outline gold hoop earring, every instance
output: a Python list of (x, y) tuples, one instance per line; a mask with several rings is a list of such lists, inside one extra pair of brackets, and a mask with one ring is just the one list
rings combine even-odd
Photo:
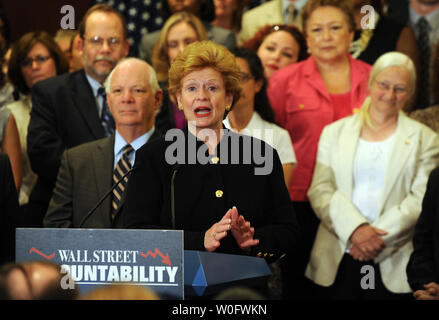
[(225, 108), (226, 111), (230, 111), (231, 107), (230, 105), (227, 105)]

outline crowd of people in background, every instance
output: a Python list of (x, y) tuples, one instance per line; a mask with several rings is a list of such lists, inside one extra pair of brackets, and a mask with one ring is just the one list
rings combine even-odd
[[(143, 33), (135, 44), (130, 42), (127, 12), (102, 0), (89, 7), (76, 30), (60, 30), (53, 35), (44, 30), (31, 30), (12, 41), (10, 19), (0, 11), (0, 299), (161, 299), (156, 293), (128, 286), (110, 287), (82, 296), (75, 291), (65, 293), (55, 285), (59, 280), (59, 266), (47, 263), (14, 263), (16, 228), (155, 228), (184, 230), (184, 249), (257, 256), (265, 258), (274, 274), (264, 290), (255, 292), (240, 288), (234, 294), (257, 299), (377, 299), (388, 300), (439, 299), (439, 41), (439, 0), (271, 0), (267, 1), (233, 0), (159, 0), (161, 29)], [(171, 143), (165, 137), (167, 131), (180, 129), (185, 139), (196, 141), (196, 153), (205, 155), (207, 162), (170, 164), (164, 156)], [(253, 159), (248, 164), (230, 165), (230, 157), (242, 158), (246, 150), (242, 143), (228, 154), (221, 148), (233, 139), (259, 147), (271, 157), (271, 171), (263, 176), (254, 174), (261, 166)], [(361, 290), (361, 268), (371, 264), (376, 271), (376, 290)], [(116, 187), (92, 215), (88, 214), (115, 183)], [(185, 160), (190, 153), (184, 145)], [(137, 169), (123, 179), (135, 165)]]

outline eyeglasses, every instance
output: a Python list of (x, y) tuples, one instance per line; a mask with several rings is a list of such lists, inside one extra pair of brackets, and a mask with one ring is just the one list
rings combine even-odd
[(32, 66), (32, 65), (35, 60), (35, 63), (39, 66), (41, 65), (49, 59), (52, 57), (48, 56), (39, 56), (39, 55), (34, 58), (27, 58), (21, 62), (21, 66), (24, 67), (28, 67)]
[(115, 49), (116, 49), (120, 46), (121, 42), (121, 39), (114, 37), (112, 37), (105, 39), (101, 37), (97, 36), (94, 36), (85, 40), (89, 43), (90, 43), (90, 45), (96, 48), (101, 48), (106, 40), (108, 47), (109, 47), (114, 50)]
[(380, 81), (374, 80), (377, 84), (379, 89), (385, 91), (392, 90), (392, 92), (396, 95), (402, 95), (407, 93), (408, 89), (399, 85), (392, 85), (389, 83), (385, 81)]
[(243, 72), (241, 72), (241, 78), (243, 83), (245, 83), (252, 79), (253, 77), (253, 76), (247, 73)]

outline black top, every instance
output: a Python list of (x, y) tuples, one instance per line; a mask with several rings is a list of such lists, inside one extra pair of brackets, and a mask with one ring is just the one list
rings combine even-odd
[(19, 208), (17, 191), (15, 187), (12, 171), (8, 156), (5, 154), (0, 152), (0, 265), (7, 262), (13, 262), (15, 255), (15, 227), (17, 226), (19, 214)]
[(424, 289), (423, 285), (432, 282), (439, 283), (439, 196), (439, 167), (431, 172), (428, 182), (427, 189), (423, 201), (421, 213), (415, 228), (413, 243), (414, 248), (407, 266), (407, 270), (408, 282), (413, 290), (417, 290)]
[[(402, 30), (405, 26), (397, 22), (395, 22), (384, 16), (380, 16), (372, 37), (367, 47), (360, 55), (358, 59), (363, 61), (369, 64), (373, 65), (375, 62), (382, 54), (396, 50), (396, 46)], [(357, 40), (361, 34), (361, 30), (356, 30), (354, 40)]]
[[(297, 245), (299, 233), (296, 218), (284, 180), (282, 168), (277, 152), (260, 140), (246, 136), (239, 135), (226, 129), (223, 137), (217, 148), (217, 154), (220, 162), (216, 164), (209, 162), (203, 165), (203, 159), (195, 159), (197, 153), (207, 156), (204, 143), (198, 140), (186, 130), (176, 130), (180, 139), (184, 139), (185, 143), (177, 146), (177, 142), (160, 139), (142, 147), (136, 152), (136, 170), (129, 181), (126, 193), (126, 200), (121, 217), (123, 227), (134, 228), (173, 228), (172, 217), (172, 197), (175, 196), (175, 228), (184, 230), (184, 248), (188, 250), (204, 250), (204, 234), (214, 224), (220, 220), (233, 205), (255, 229), (255, 237), (261, 242), (251, 250), (253, 255), (260, 253), (267, 258), (275, 259), (284, 253), (290, 252)], [(272, 170), (263, 175), (255, 175), (255, 170), (262, 169), (265, 165), (258, 165), (260, 159), (253, 157), (250, 162), (244, 157), (250, 154), (259, 145), (267, 156), (268, 170), (272, 165)], [(243, 254), (230, 232), (221, 242), (218, 252)], [(172, 155), (182, 156), (178, 164), (170, 164), (165, 160)], [(230, 142), (226, 148), (227, 142), (240, 140), (240, 145), (235, 149)], [(239, 155), (241, 164), (232, 164), (231, 160), (237, 161)], [(173, 195), (171, 185), (173, 180), (174, 190)]]

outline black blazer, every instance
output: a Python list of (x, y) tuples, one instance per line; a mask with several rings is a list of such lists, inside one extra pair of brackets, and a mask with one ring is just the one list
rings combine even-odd
[(411, 287), (414, 291), (425, 288), (422, 286), (430, 282), (435, 282), (439, 284), (439, 167), (431, 172), (427, 185), (427, 187), (422, 206), (422, 210), (416, 226), (413, 240), (414, 250), (411, 255), (407, 268), (408, 281)]
[(106, 137), (100, 120), (96, 100), (83, 70), (62, 75), (39, 82), (32, 89), (32, 108), (27, 139), (29, 157), (32, 169), (39, 177), (30, 197), (30, 202), (41, 204), (44, 214), (52, 194), (55, 184), (62, 154), (67, 149), (91, 141)]
[(0, 265), (7, 262), (13, 262), (15, 257), (15, 228), (17, 224), (19, 213), (19, 208), (17, 191), (15, 187), (11, 166), (9, 161), (9, 157), (5, 154), (0, 152)]
[[(66, 150), (63, 155), (55, 189), (43, 222), (45, 227), (70, 228), (78, 228), (85, 217), (92, 208), (94, 208), (110, 189), (114, 183), (112, 179), (114, 163), (114, 135), (106, 138), (91, 142)], [(89, 217), (85, 219), (82, 228), (112, 228), (118, 221), (117, 216), (112, 222), (111, 215), (111, 206), (112, 196), (110, 193), (106, 198)], [(156, 129), (153, 134), (149, 139), (147, 143), (162, 136)]]
[(388, 3), (388, 12), (387, 14), (388, 18), (397, 22), (404, 25), (407, 25), (409, 21), (409, 0), (389, 0)]
[[(185, 164), (169, 165), (166, 160), (169, 151), (177, 145), (173, 142), (160, 139), (142, 147), (136, 154), (136, 164), (138, 168), (129, 180), (126, 195), (126, 200), (121, 218), (121, 226), (128, 228), (172, 228), (184, 230), (184, 248), (191, 250), (204, 250), (204, 234), (211, 226), (222, 218), (230, 207), (236, 206), (239, 214), (243, 215), (255, 229), (255, 238), (260, 240), (260, 244), (252, 249), (252, 254), (275, 259), (297, 247), (299, 233), (296, 218), (284, 180), (282, 167), (276, 151), (261, 141), (262, 149), (273, 154), (271, 159), (272, 171), (266, 175), (255, 175), (254, 171), (257, 166), (254, 160), (247, 164), (231, 164), (231, 157), (244, 154), (242, 144), (237, 152), (228, 151), (228, 156), (220, 147), (226, 141), (224, 136), (217, 148), (220, 161), (228, 158), (228, 164), (196, 163), (191, 165), (190, 158), (195, 154), (195, 150), (183, 145), (179, 151), (184, 153)], [(218, 252), (242, 254), (232, 235), (228, 234), (221, 242)], [(195, 137), (185, 130), (180, 131), (186, 142), (190, 139), (195, 142)], [(204, 142), (196, 140), (196, 152), (201, 152)], [(175, 208), (175, 227), (172, 222), (172, 207)], [(241, 136), (226, 129), (227, 134), (234, 137)], [(247, 136), (253, 146), (258, 140)], [(172, 183), (175, 191), (171, 192)], [(173, 195), (175, 199), (173, 206), (172, 201)]]

